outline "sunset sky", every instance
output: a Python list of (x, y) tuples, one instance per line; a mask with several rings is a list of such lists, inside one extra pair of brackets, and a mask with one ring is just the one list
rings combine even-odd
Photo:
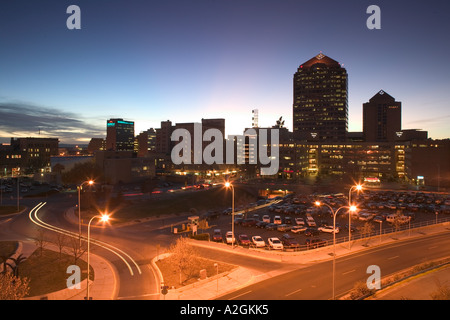
[[(321, 52), (344, 65), (349, 75), (349, 131), (362, 131), (362, 105), (382, 89), (402, 103), (402, 129), (421, 129), (429, 131), (429, 137), (437, 139), (450, 138), (450, 68), (449, 57), (450, 5), (449, 1), (383, 1), (347, 0), (343, 1), (267, 0), (123, 0), (27, 1), (17, 0), (0, 2), (0, 138), (0, 142), (8, 142), (11, 137), (43, 136), (60, 138), (61, 143), (88, 143), (90, 138), (106, 136), (106, 119), (117, 117), (135, 121), (135, 134), (152, 127), (158, 129), (161, 121), (184, 122), (200, 122), (202, 118), (226, 118), (226, 134), (239, 134), (252, 123), (252, 109), (259, 109), (259, 126), (272, 126), (281, 115), (288, 129), (292, 130), (292, 90), (293, 76), (299, 65)], [(370, 30), (366, 27), (367, 7), (376, 3), (381, 9), (381, 30)], [(67, 6), (77, 4), (81, 10), (81, 30), (69, 30), (66, 26)]]

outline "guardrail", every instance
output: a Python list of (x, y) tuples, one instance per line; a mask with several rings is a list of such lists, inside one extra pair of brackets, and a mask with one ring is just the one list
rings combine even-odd
[[(395, 234), (395, 233), (409, 230), (409, 231), (423, 227), (440, 224), (446, 222), (450, 222), (450, 217), (445, 217), (434, 220), (430, 220), (419, 222), (411, 223), (407, 223), (400, 225), (396, 227), (394, 226), (387, 228), (381, 229), (381, 234), (379, 229), (369, 233), (363, 233), (359, 232), (351, 235), (351, 241), (366, 239), (368, 240), (371, 239), (388, 234)], [(335, 238), (336, 244), (348, 242), (348, 236), (343, 236)], [(333, 239), (328, 240), (326, 239), (322, 242), (325, 244), (320, 247), (326, 246), (333, 245)], [(301, 245), (300, 250), (308, 250), (315, 249), (306, 245)]]
[[(396, 227), (394, 226), (382, 229), (381, 230), (381, 235), (379, 229), (369, 233), (363, 233), (359, 232), (351, 234), (351, 241), (361, 240), (365, 239), (369, 240), (378, 237), (389, 234), (395, 234), (395, 233), (409, 230), (409, 231), (420, 228), (428, 226), (435, 225), (447, 222), (450, 222), (450, 217), (445, 217), (434, 220), (430, 220), (419, 222), (411, 223), (407, 223), (400, 225)], [(333, 245), (333, 239), (322, 239), (324, 240), (318, 243), (309, 245), (303, 244), (299, 245), (299, 247), (295, 249), (283, 249), (283, 251), (303, 251), (312, 250), (317, 248), (329, 246)], [(336, 237), (335, 242), (337, 244), (348, 242), (348, 236), (339, 236), (341, 237)], [(267, 250), (279, 251), (271, 248), (267, 244), (265, 248)], [(252, 245), (243, 246), (241, 247), (248, 248), (256, 248)]]

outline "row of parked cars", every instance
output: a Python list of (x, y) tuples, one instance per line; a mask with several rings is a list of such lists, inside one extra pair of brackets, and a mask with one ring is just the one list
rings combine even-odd
[[(222, 233), (220, 229), (215, 229), (213, 233), (212, 240), (216, 242), (224, 242), (228, 244), (238, 244), (245, 247), (264, 248), (272, 250), (300, 250), (301, 245), (291, 234), (285, 233), (279, 237), (271, 237), (267, 238), (267, 243), (260, 235), (255, 235), (250, 237), (246, 234), (240, 234), (236, 237), (233, 237), (232, 231), (227, 231), (225, 235), (225, 240), (222, 236)], [(311, 248), (315, 248), (327, 245), (327, 240), (315, 238), (306, 239), (305, 245), (307, 249)]]

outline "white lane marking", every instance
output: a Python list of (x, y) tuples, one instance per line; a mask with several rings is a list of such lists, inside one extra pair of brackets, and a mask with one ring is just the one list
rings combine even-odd
[(302, 291), (302, 289), (297, 289), (299, 290), (296, 290), (290, 293), (285, 295), (286, 297), (296, 293)]
[(249, 293), (253, 291), (250, 290), (248, 291), (233, 297), (228, 300), (232, 300), (244, 295)]
[[(40, 209), (47, 203), (45, 201), (44, 203), (40, 203), (30, 211), (29, 216), (30, 220), (37, 225), (41, 227), (49, 230), (67, 235), (74, 238), (79, 238), (79, 234), (72, 232), (66, 230), (49, 224), (43, 221), (39, 218), (37, 214)], [(142, 273), (137, 263), (127, 254), (121, 250), (107, 243), (94, 239), (90, 239), (90, 242), (95, 244), (117, 255), (127, 266), (129, 270), (131, 275), (135, 275), (134, 274), (130, 265), (123, 256), (122, 256), (117, 252), (120, 252), (128, 257), (135, 265), (140, 275)], [(82, 236), (81, 238), (83, 241), (87, 241), (86, 237)]]
[(345, 275), (356, 271), (356, 269), (355, 269), (342, 273), (342, 275)]

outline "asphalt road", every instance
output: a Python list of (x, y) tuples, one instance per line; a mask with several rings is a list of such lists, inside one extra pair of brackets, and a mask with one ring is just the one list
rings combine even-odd
[[(221, 300), (231, 299), (246, 300), (287, 300), (294, 299), (323, 300), (332, 298), (332, 261), (300, 266), (278, 262), (268, 261), (220, 252), (208, 249), (202, 249), (202, 254), (210, 258), (247, 267), (262, 274), (274, 271), (280, 271), (281, 275), (260, 282), (219, 298)], [(159, 299), (158, 290), (159, 286), (153, 272), (148, 266), (150, 259), (163, 250), (175, 238), (165, 229), (160, 229), (163, 224), (143, 223), (138, 225), (118, 228), (91, 229), (91, 238), (109, 243), (128, 253), (140, 267), (142, 273), (138, 273), (133, 266), (135, 274), (131, 275), (125, 264), (117, 255), (99, 247), (93, 246), (92, 251), (110, 260), (119, 272), (119, 299)], [(397, 242), (350, 255), (336, 258), (336, 296), (338, 297), (348, 292), (358, 280), (365, 282), (369, 275), (366, 271), (369, 265), (379, 265), (382, 277), (419, 263), (447, 256), (450, 248), (449, 232), (407, 241)], [(0, 240), (32, 240), (38, 228), (29, 220), (28, 211), (20, 215), (0, 218)], [(76, 203), (76, 199), (59, 195), (45, 199), (48, 203), (40, 213), (40, 217), (46, 222), (77, 233), (79, 227), (70, 223), (64, 218), (64, 211)], [(23, 201), (30, 209), (43, 199), (31, 199)], [(83, 234), (87, 233), (84, 227)]]
[[(382, 278), (391, 274), (420, 263), (448, 256), (450, 247), (450, 231), (444, 233), (406, 241), (397, 242), (346, 256), (336, 258), (335, 291), (337, 298), (346, 294), (359, 280), (365, 283), (371, 274), (367, 273), (368, 266), (375, 265), (380, 267)], [(332, 298), (332, 260), (330, 260), (283, 274), (241, 289), (232, 293), (219, 297), (218, 300), (326, 300)]]

